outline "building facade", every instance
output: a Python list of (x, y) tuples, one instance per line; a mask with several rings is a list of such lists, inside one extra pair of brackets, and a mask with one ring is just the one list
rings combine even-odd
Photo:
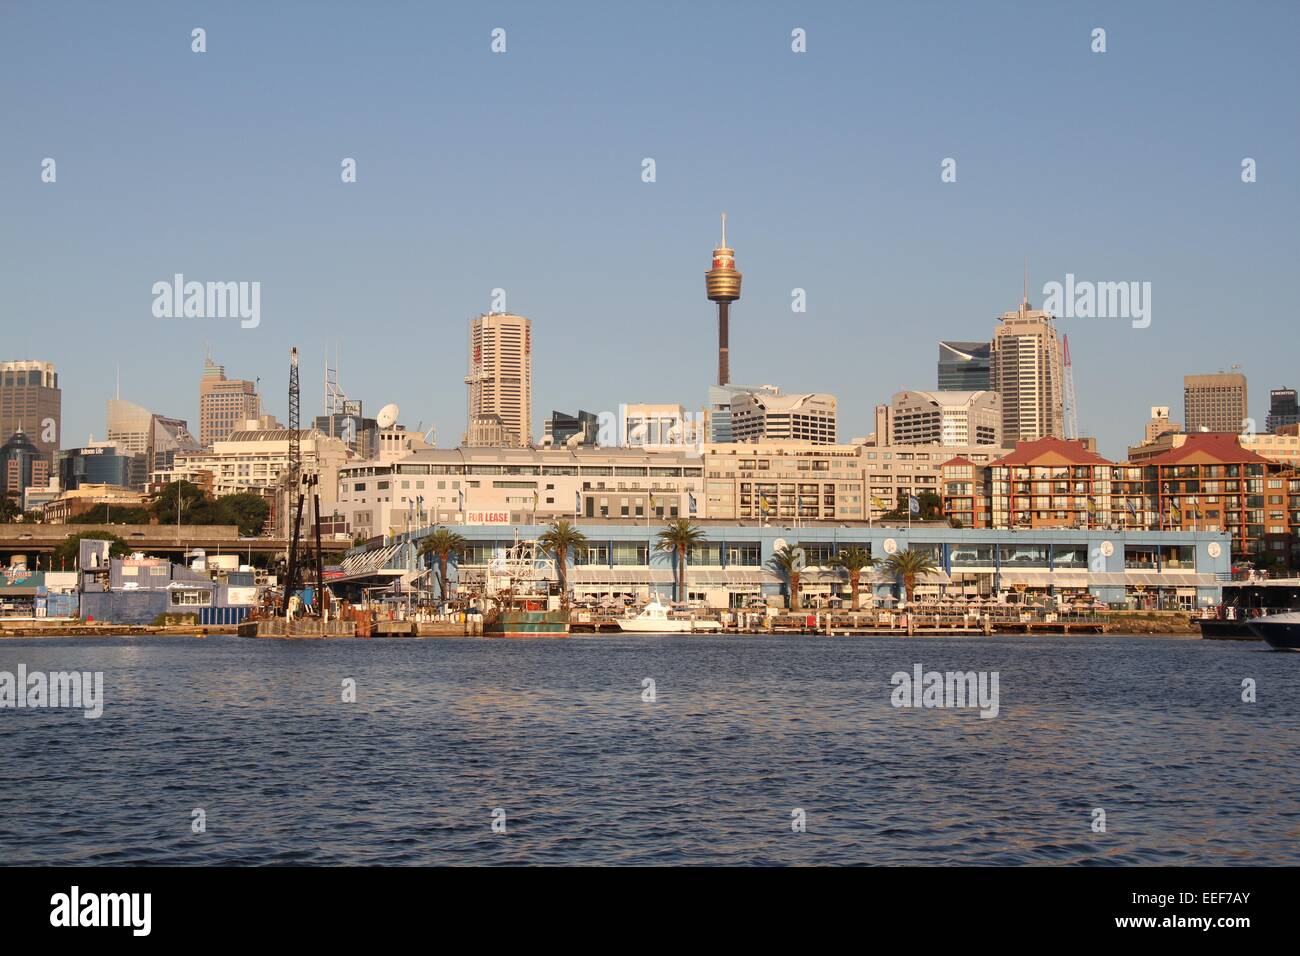
[(1051, 315), (1044, 311), (1030, 309), (1027, 298), (1016, 311), (1003, 314), (990, 347), (990, 389), (999, 395), (1002, 403), (1003, 441), (1009, 443), (1064, 436), (1063, 374), (1063, 358), (1061, 346)]
[(957, 455), (943, 465), (943, 504), (945, 516), (963, 526), (1008, 530), (1051, 527), (1196, 531), (1204, 530), (1228, 535), (1232, 560), (1246, 565), (1281, 570), (1300, 568), (1300, 472), (1293, 466), (1264, 457), (1244, 446), (1235, 434), (1201, 433), (1183, 436), (1180, 443), (1140, 462), (1110, 462), (1075, 443), (1049, 439), (1019, 445), (1013, 453), (981, 468)]
[(991, 389), (990, 342), (940, 341), (937, 371), (937, 389), (941, 391), (986, 391)]
[(996, 393), (987, 391), (906, 391), (894, 394), (890, 407), (889, 418), (891, 433), (891, 443), (895, 445), (932, 444), (963, 446), (972, 444), (1002, 446), (1002, 410), (1000, 398)]
[[(918, 594), (977, 597), (1016, 602), (1035, 596), (1070, 598), (1086, 594), (1115, 607), (1201, 608), (1217, 603), (1230, 563), (1224, 534), (1208, 531), (1184, 532), (1044, 529), (1018, 532), (960, 529), (932, 526), (907, 528), (825, 525), (801, 528), (789, 523), (766, 526), (709, 519), (702, 522), (703, 543), (690, 554), (685, 568), (686, 594), (675, 594), (675, 556), (656, 550), (654, 537), (662, 525), (579, 521), (588, 546), (570, 557), (569, 582), (576, 600), (679, 598), (723, 609), (784, 603), (789, 585), (771, 564), (774, 553), (786, 544), (802, 548), (808, 562), (799, 587), (805, 604), (848, 603), (848, 575), (832, 566), (837, 553), (845, 547), (862, 547), (878, 558), (913, 549), (931, 555), (938, 571), (918, 581)], [(547, 527), (542, 523), (513, 526), (478, 524), (456, 529), (470, 542), (464, 553), (454, 559), (449, 571), (454, 588), (469, 587), (518, 540), (537, 538)], [(417, 561), (413, 549), (432, 528), (418, 528), (409, 534), (410, 550), (402, 545), (406, 537), (350, 552), (343, 569), (354, 578), (393, 581)], [(865, 606), (902, 596), (900, 582), (877, 571), (863, 575), (862, 594)]]
[(394, 461), (351, 462), (340, 469), (338, 479), (338, 510), (355, 537), (389, 536), (409, 528), (440, 524), (505, 526), (585, 517), (598, 519), (644, 521), (704, 515), (703, 464), (698, 455), (624, 448), (591, 447), (542, 449), (463, 447), (455, 449), (424, 449)]
[(764, 396), (778, 396), (782, 393), (779, 387), (771, 385), (749, 385), (728, 384), (710, 386), (708, 390), (707, 405), (708, 427), (708, 441), (712, 443), (727, 443), (735, 440), (732, 428), (732, 400), (738, 396), (749, 394)]
[(51, 473), (49, 462), (45, 458), (43, 450), (21, 430), (13, 433), (0, 447), (0, 493), (12, 496), (16, 502), (21, 502), (27, 488), (43, 488), (48, 486)]
[(787, 395), (771, 395), (748, 392), (733, 396), (731, 402), (731, 439), (736, 442), (781, 441), (806, 442), (817, 444), (834, 444), (837, 440), (837, 406), (835, 396), (823, 393), (814, 393)]
[(200, 428), (199, 441), (203, 447), (212, 448), (216, 442), (225, 440), (246, 421), (258, 419), (261, 415), (260, 402), (254, 381), (227, 379), (224, 366), (218, 365), (206, 357), (199, 390)]
[(1300, 424), (1300, 403), (1297, 398), (1297, 390), (1290, 388), (1282, 388), (1270, 390), (1270, 409), (1266, 422), (1266, 430), (1271, 433), (1276, 433), (1278, 429), (1284, 426)]
[(1189, 375), (1184, 377), (1184, 428), (1188, 433), (1203, 432), (1241, 433), (1246, 428), (1248, 416), (1247, 378), (1239, 373), (1217, 373), (1205, 375)]
[(8, 438), (20, 430), (36, 446), (49, 467), (53, 468), (57, 451), (61, 444), (61, 390), (58, 376), (53, 363), (33, 360), (0, 361), (0, 437)]
[(525, 317), (507, 313), (487, 313), (471, 319), (469, 342), (469, 372), (465, 380), (468, 390), (468, 437), (477, 430), (484, 435), (482, 422), (494, 419), (500, 425), (499, 440), (502, 445), (526, 447), (532, 444), (532, 377), (531, 322)]

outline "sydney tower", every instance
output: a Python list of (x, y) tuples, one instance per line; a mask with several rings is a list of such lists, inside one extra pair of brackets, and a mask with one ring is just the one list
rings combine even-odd
[(718, 364), (718, 386), (727, 385), (730, 379), (729, 360), (729, 305), (740, 298), (742, 274), (735, 269), (734, 251), (726, 245), (726, 214), (722, 213), (722, 244), (714, 249), (711, 269), (706, 274), (707, 297), (718, 304), (718, 325), (719, 341)]

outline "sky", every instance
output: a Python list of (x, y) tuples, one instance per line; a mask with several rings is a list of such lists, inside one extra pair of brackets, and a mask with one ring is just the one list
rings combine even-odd
[[(1295, 369), (1299, 58), (1294, 55), (1300, 5), (1292, 3), (584, 3), (4, 2), (0, 2), (0, 357), (54, 361), (63, 385), (63, 447), (105, 436), (105, 401), (115, 394), (198, 425), (198, 382), (206, 351), (234, 377), (258, 380), (268, 412), (286, 420), (288, 349), (301, 350), (304, 419), (321, 411), (324, 360), (338, 349), (341, 385), (371, 413), (395, 401), (408, 428), (436, 426), (439, 445), (456, 445), (465, 427), (468, 322), (503, 288), (506, 308), (533, 320), (535, 438), (550, 410), (615, 410), (620, 402), (677, 402), (698, 410), (716, 373), (716, 314), (703, 285), (723, 210), (745, 288), (731, 315), (732, 380), (837, 395), (842, 440), (872, 431), (872, 409), (900, 389), (934, 389), (938, 341), (990, 339), (999, 314), (1019, 305), (1025, 257), (1035, 306), (1047, 281), (1150, 282), (1150, 325), (1123, 318), (1062, 318), (1073, 356), (1079, 426), (1114, 458), (1139, 439), (1151, 405), (1169, 405), (1181, 421), (1183, 374), (1240, 368), (1249, 377), (1251, 413), (1263, 426), (1270, 388), (1300, 385)], [(153, 286), (179, 272), (188, 280), (261, 283), (260, 320), (155, 317)], [(342, 182), (343, 159), (356, 160), (357, 182)], [(792, 290), (805, 290), (807, 312), (792, 312)], [(206, 30), (206, 53), (192, 51), (194, 28)], [(1242, 182), (1243, 159), (1255, 160), (1256, 182)], [(795, 28), (806, 31), (806, 53), (791, 50)], [(955, 159), (956, 181), (941, 181), (943, 160)], [(56, 182), (42, 182), (44, 159), (55, 159)], [(1093, 52), (1095, 28), (1105, 29), (1106, 52)], [(496, 28), (505, 31), (505, 53), (491, 50)], [(644, 159), (654, 159), (655, 181), (643, 182)]]

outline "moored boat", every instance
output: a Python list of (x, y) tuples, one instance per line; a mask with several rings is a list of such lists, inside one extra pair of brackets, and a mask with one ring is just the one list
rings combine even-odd
[(563, 609), (549, 610), (534, 610), (502, 609), (484, 614), (483, 633), (484, 637), (567, 637), (569, 633), (569, 612)]
[(1249, 628), (1258, 637), (1263, 639), (1274, 649), (1281, 650), (1300, 651), (1300, 612), (1288, 612), (1256, 618), (1249, 621)]
[(636, 616), (616, 619), (615, 622), (621, 631), (639, 633), (683, 633), (713, 631), (721, 631), (721, 623), (713, 619), (689, 617), (685, 618), (670, 616), (668, 607), (657, 601), (652, 601)]

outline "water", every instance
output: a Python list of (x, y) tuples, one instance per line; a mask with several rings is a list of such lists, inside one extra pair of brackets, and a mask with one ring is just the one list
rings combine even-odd
[[(0, 710), (0, 862), (12, 864), (572, 864), (1300, 864), (1300, 776), (1295, 759), (1300, 733), (1300, 655), (1270, 652), (1260, 644), (1148, 638), (889, 638), (594, 636), (559, 640), (277, 641), (230, 638), (22, 639), (0, 641), (0, 670), (103, 670), (107, 705), (99, 721), (58, 710)], [(893, 709), (889, 676), (919, 662), (927, 669), (996, 670), (1000, 675), (1000, 716), (982, 720), (976, 711)], [(1258, 703), (1242, 703), (1241, 681), (1248, 676), (1258, 684)], [(340, 702), (343, 679), (356, 680), (357, 702)], [(1106, 810), (1106, 833), (1092, 833), (1093, 807)], [(806, 811), (807, 833), (791, 832), (791, 812)], [(506, 834), (491, 832), (493, 809), (505, 809)], [(195, 808), (206, 812), (206, 833), (190, 832)], [(642, 702), (645, 677), (654, 678), (657, 702)]]

